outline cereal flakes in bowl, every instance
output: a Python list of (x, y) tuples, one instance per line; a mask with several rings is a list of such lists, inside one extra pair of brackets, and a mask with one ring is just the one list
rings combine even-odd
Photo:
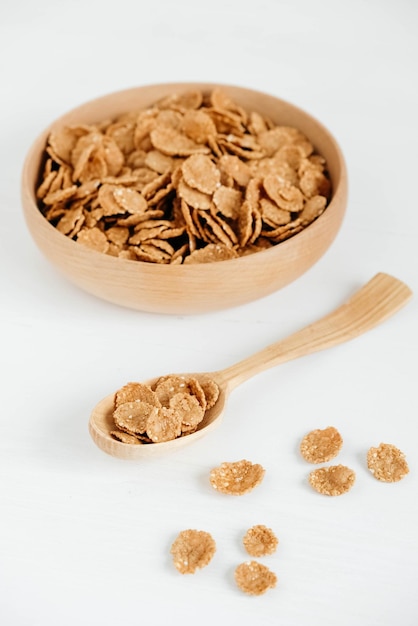
[(77, 107), (57, 120), (35, 141), (25, 161), (22, 180), (22, 201), (28, 229), (42, 253), (72, 282), (88, 292), (113, 303), (143, 311), (180, 314), (197, 313), (236, 306), (270, 294), (302, 275), (326, 252), (339, 231), (346, 210), (347, 180), (344, 159), (335, 139), (323, 125), (302, 110), (274, 96), (241, 87), (201, 83), (147, 85), (107, 95)]

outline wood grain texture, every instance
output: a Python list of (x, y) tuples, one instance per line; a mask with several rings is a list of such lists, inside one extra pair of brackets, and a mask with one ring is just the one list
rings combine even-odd
[(285, 286), (299, 277), (321, 258), (333, 242), (342, 224), (347, 205), (347, 174), (344, 159), (338, 143), (321, 123), (297, 107), (271, 95), (239, 87), (222, 85), (223, 89), (244, 108), (257, 111), (271, 118), (274, 122), (297, 127), (309, 138), (317, 150), (327, 161), (333, 189), (332, 200), (322, 215), (300, 233), (270, 249), (252, 255), (218, 263), (194, 265), (159, 265), (116, 258), (90, 250), (66, 237), (49, 224), (38, 209), (35, 194), (46, 138), (53, 129), (75, 123), (91, 123), (114, 117), (129, 110), (145, 108), (163, 96), (193, 87), (208, 91), (217, 85), (206, 83), (169, 83), (135, 88), (104, 96), (74, 109), (57, 120), (37, 138), (26, 158), (22, 176), (22, 201), (26, 222), (33, 239), (47, 259), (68, 279), (82, 289), (102, 299), (124, 306), (143, 311), (173, 314), (192, 314), (232, 307), (263, 297)]
[[(121, 443), (114, 440), (110, 434), (114, 427), (112, 415), (114, 406), (114, 394), (107, 396), (94, 408), (90, 418), (89, 430), (94, 442), (106, 453), (124, 459), (141, 459), (161, 453), (172, 452), (187, 444), (192, 443), (218, 425), (224, 414), (229, 394), (235, 387), (265, 370), (284, 362), (314, 353), (350, 340), (372, 329), (400, 310), (412, 298), (412, 293), (408, 286), (399, 280), (387, 274), (379, 273), (336, 310), (288, 337), (219, 372), (183, 374), (201, 379), (209, 377), (218, 384), (220, 391), (219, 399), (215, 405), (207, 414), (195, 433), (162, 443), (135, 445)], [(156, 379), (144, 382), (151, 385)]]

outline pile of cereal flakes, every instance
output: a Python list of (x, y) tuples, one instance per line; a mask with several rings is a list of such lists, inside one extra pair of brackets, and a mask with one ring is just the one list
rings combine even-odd
[(191, 376), (167, 375), (159, 378), (152, 386), (142, 383), (134, 382), (128, 383), (115, 392), (114, 399), (114, 409), (112, 415), (115, 427), (110, 433), (112, 438), (123, 443), (135, 445), (149, 443), (160, 443), (172, 440), (195, 432), (205, 416), (206, 412), (214, 406), (219, 396), (219, 389), (215, 382), (208, 378), (197, 379)]
[(222, 89), (216, 88), (208, 94), (195, 90), (168, 96), (144, 110), (127, 112), (114, 120), (64, 127), (51, 132), (47, 140), (45, 161), (37, 191), (39, 208), (48, 221), (66, 236), (94, 250), (124, 259), (166, 264), (203, 263), (231, 259), (269, 248), (301, 231), (322, 213), (330, 200), (331, 186), (325, 159), (316, 153), (309, 139), (296, 128), (276, 124), (255, 111), (247, 111), (230, 99)]

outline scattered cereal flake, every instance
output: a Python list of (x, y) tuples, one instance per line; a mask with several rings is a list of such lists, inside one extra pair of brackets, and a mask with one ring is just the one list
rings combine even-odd
[(272, 554), (276, 551), (278, 544), (278, 539), (272, 530), (264, 525), (256, 525), (248, 529), (243, 539), (243, 545), (250, 556), (259, 557)]
[(181, 574), (193, 574), (196, 570), (204, 567), (208, 565), (214, 556), (216, 549), (216, 544), (212, 536), (207, 532), (192, 529), (181, 531), (173, 543), (170, 551), (173, 558), (174, 565)]
[(309, 483), (318, 493), (331, 496), (337, 496), (348, 492), (354, 484), (355, 480), (355, 472), (351, 469), (342, 465), (338, 465), (336, 466), (332, 466), (320, 468), (312, 471), (309, 476)]
[(156, 418), (160, 409), (142, 400), (136, 400), (131, 402), (125, 402), (117, 407), (113, 413), (113, 418), (115, 423), (118, 428), (125, 431), (130, 434), (141, 434), (145, 433), (149, 434), (147, 429), (149, 418)]
[(311, 431), (304, 436), (300, 444), (300, 451), (304, 459), (311, 463), (323, 463), (328, 461), (337, 456), (341, 449), (343, 444), (343, 440), (338, 430), (334, 427), (331, 426), (324, 429), (318, 429)]
[(264, 468), (258, 464), (254, 464), (247, 460), (243, 460), (235, 462), (225, 462), (210, 471), (210, 480), (212, 487), (221, 493), (232, 495), (242, 495), (249, 492), (262, 482), (265, 472)]
[(404, 478), (409, 472), (409, 468), (404, 453), (392, 444), (381, 443), (377, 448), (372, 447), (368, 450), (367, 457), (367, 464), (369, 469), (376, 479), (385, 482), (397, 482)]
[(250, 595), (263, 595), (268, 589), (276, 587), (277, 582), (277, 576), (266, 566), (256, 561), (247, 561), (237, 566), (234, 575), (236, 583), (241, 590)]

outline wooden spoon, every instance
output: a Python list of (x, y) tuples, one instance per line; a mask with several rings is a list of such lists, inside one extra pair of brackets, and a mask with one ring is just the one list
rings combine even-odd
[[(387, 319), (405, 305), (412, 296), (411, 290), (399, 280), (387, 274), (379, 273), (358, 291), (344, 304), (331, 313), (284, 339), (269, 346), (257, 353), (223, 370), (210, 373), (182, 374), (186, 376), (192, 376), (201, 381), (210, 379), (216, 383), (221, 391), (214, 407), (208, 411), (196, 432), (167, 442), (138, 445), (121, 443), (110, 436), (110, 431), (115, 429), (112, 417), (114, 405), (114, 394), (109, 395), (99, 402), (91, 414), (89, 425), (90, 433), (97, 446), (110, 455), (125, 459), (141, 459), (157, 453), (173, 451), (202, 437), (219, 424), (224, 413), (228, 396), (233, 389), (251, 377), (267, 369), (287, 361), (325, 349), (352, 339), (364, 333)], [(151, 386), (157, 379), (143, 381)]]

